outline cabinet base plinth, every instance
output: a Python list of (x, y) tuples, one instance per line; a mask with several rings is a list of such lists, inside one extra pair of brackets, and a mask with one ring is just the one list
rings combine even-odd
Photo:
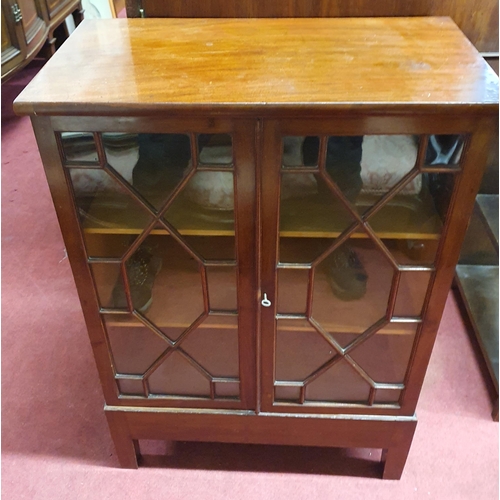
[(121, 407), (105, 406), (105, 411), (120, 465), (125, 468), (137, 468), (138, 440), (195, 441), (252, 444), (261, 444), (352, 448), (374, 448), (383, 449), (384, 479), (399, 479), (402, 474), (417, 423), (416, 416), (389, 417), (358, 415), (316, 415), (272, 413), (259, 413), (244, 411), (191, 410), (179, 409)]

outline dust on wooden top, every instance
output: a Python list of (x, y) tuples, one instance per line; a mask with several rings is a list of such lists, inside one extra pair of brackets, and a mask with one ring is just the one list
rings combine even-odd
[(113, 115), (170, 111), (179, 110), (225, 112), (259, 113), (286, 108), (355, 111), (442, 112), (450, 109), (476, 113), (494, 112), (498, 102), (498, 78), (450, 18), (416, 18), (216, 19), (126, 19), (88, 20), (82, 23), (16, 100), (14, 109), (21, 114), (40, 114)]

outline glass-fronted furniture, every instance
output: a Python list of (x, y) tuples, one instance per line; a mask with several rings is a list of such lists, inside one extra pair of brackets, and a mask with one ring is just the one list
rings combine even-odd
[[(416, 425), (415, 409), (484, 162), (498, 99), (496, 77), (450, 20), (430, 19), (176, 20), (113, 20), (84, 23), (15, 102), (18, 113), (30, 114), (77, 285), (106, 400), (105, 410), (122, 467), (137, 467), (137, 442), (142, 439), (160, 439), (383, 448), (386, 478), (400, 478)], [(440, 61), (436, 48), (444, 39), (463, 66)], [(380, 45), (360, 46), (355, 40), (377, 34)], [(71, 74), (86, 63), (86, 76), (72, 82)]]

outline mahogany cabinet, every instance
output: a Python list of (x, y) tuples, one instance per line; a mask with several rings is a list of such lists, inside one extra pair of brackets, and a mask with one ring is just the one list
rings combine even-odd
[[(153, 439), (375, 448), (384, 449), (384, 478), (400, 478), (416, 426), (416, 405), (488, 151), (498, 100), (498, 78), (448, 18), (366, 19), (209, 20), (123, 19), (85, 21), (16, 100), (15, 111), (31, 117), (81, 302), (106, 401), (105, 409), (121, 466), (137, 468), (138, 440)], [(444, 45), (450, 57), (439, 57)]]

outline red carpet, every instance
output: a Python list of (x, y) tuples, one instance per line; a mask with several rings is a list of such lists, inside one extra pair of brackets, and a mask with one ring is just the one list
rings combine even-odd
[(119, 470), (103, 412), (103, 399), (78, 299), (29, 120), (12, 114), (12, 100), (37, 70), (36, 63), (4, 85), (2, 99), (2, 265), (3, 279), (2, 310), (3, 324), (2, 347), (2, 493), (4, 499), (164, 499), (334, 499), (463, 499), (486, 500), (498, 498), (498, 425), (490, 419), (491, 401), (473, 348), (454, 298), (450, 295), (417, 411), (419, 422), (404, 474), (400, 482), (378, 480), (380, 453), (367, 451), (186, 443), (167, 444), (144, 443), (144, 452), (166, 452), (164, 457), (147, 456), (143, 467), (136, 471)]

